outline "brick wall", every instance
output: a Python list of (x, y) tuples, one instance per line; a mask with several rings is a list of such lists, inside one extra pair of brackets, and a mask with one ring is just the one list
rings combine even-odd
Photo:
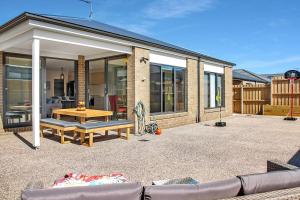
[(150, 66), (149, 61), (141, 62), (141, 58), (144, 57), (149, 60), (149, 50), (144, 49), (135, 47), (134, 46), (132, 55), (128, 55), (127, 72), (127, 90), (128, 112), (128, 119), (135, 120), (137, 128), (137, 122), (136, 118), (132, 112), (137, 102), (141, 100), (144, 103), (146, 112), (146, 121), (150, 120), (149, 119), (150, 105)]
[(81, 55), (79, 55), (78, 58), (78, 101), (85, 101), (85, 57)]

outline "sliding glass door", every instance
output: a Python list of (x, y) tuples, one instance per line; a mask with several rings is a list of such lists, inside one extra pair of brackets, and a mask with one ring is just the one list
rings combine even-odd
[(113, 119), (127, 119), (127, 58), (123, 57), (117, 57), (115, 58), (108, 58), (97, 60), (89, 61), (88, 65), (87, 74), (87, 99), (89, 108), (103, 110), (109, 110), (113, 111)]
[(5, 58), (5, 62), (4, 95), (4, 125), (7, 127), (12, 127), (26, 125), (30, 124), (31, 120), (32, 100), (32, 77), (31, 62), (31, 58), (27, 57), (14, 56), (6, 55)]
[(54, 109), (59, 109), (72, 108), (76, 107), (76, 101), (75, 66), (75, 61), (71, 60), (67, 60), (50, 58), (43, 58), (44, 60), (42, 63), (42, 91), (41, 89), (42, 95), (42, 105), (43, 109), (42, 116), (45, 117), (51, 117)]
[(94, 109), (104, 110), (105, 108), (105, 61), (106, 60), (102, 59), (101, 60), (91, 61), (89, 63), (87, 80), (88, 84), (88, 90), (87, 94), (88, 96), (87, 100), (87, 104), (89, 108)]
[(116, 59), (108, 59), (107, 76), (107, 84), (108, 106), (108, 110), (110, 110), (114, 112), (114, 116), (112, 116), (116, 119), (127, 119), (127, 59), (125, 58), (120, 58)]

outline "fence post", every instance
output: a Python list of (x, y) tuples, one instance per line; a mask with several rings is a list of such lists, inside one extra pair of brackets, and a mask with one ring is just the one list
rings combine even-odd
[(270, 91), (270, 105), (273, 105), (273, 93), (274, 81), (274, 77), (271, 78)]
[(243, 91), (243, 84), (241, 87), (241, 114), (245, 113), (244, 112), (244, 104), (243, 106), (244, 102)]

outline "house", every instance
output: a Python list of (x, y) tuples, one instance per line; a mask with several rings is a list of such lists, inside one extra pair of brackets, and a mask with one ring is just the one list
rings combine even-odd
[(275, 73), (271, 74), (261, 74), (259, 75), (270, 80), (272, 80), (273, 77), (284, 76), (284, 73)]
[(262, 76), (249, 71), (244, 69), (234, 69), (233, 72), (233, 85), (247, 85), (264, 84), (270, 84), (272, 80), (267, 77)]
[[(233, 63), (221, 60), (135, 33), (92, 20), (35, 14), (31, 13), (24, 13), (1, 26), (0, 31), (0, 84), (0, 109), (6, 129), (32, 125), (34, 139), (33, 144), (36, 148), (40, 145), (39, 130), (39, 118), (51, 116), (52, 109), (76, 107), (78, 101), (84, 101), (89, 108), (114, 110), (117, 119), (127, 118), (136, 121), (132, 111), (136, 104), (140, 99), (145, 105), (148, 120), (156, 120), (161, 128), (166, 128), (218, 118), (218, 107), (222, 107), (223, 116), (232, 114), (232, 71)], [(216, 100), (217, 93), (223, 97), (221, 102)]]

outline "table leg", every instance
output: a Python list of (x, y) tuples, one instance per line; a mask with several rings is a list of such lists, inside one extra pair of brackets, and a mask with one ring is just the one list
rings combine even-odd
[(121, 138), (121, 129), (118, 129), (118, 137)]
[(85, 137), (85, 133), (80, 133), (80, 144), (82, 145), (84, 143)]
[(40, 135), (43, 139), (44, 136), (43, 131), (43, 126), (40, 126)]
[[(108, 122), (109, 120), (108, 116), (105, 116), (105, 121)], [(105, 136), (108, 136), (108, 131), (106, 129), (105, 133)]]
[(90, 148), (93, 144), (93, 132), (89, 133), (89, 146)]
[(59, 131), (61, 136), (61, 144), (64, 144), (65, 143), (64, 138), (64, 131)]
[(126, 128), (126, 140), (129, 140), (130, 128)]

